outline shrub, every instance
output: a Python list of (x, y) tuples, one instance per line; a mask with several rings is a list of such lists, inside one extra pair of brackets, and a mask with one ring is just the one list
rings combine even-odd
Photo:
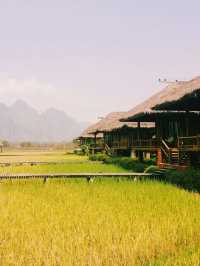
[(156, 161), (153, 157), (152, 159), (146, 160), (144, 160), (144, 163), (149, 166), (156, 165)]
[(100, 154), (90, 155), (89, 158), (92, 161), (101, 161), (108, 164), (114, 164), (119, 166), (127, 170), (129, 170), (135, 172), (144, 172), (145, 168), (150, 164), (152, 164), (153, 163), (149, 160), (150, 161), (145, 161), (142, 163), (137, 160), (133, 160), (132, 158), (128, 157), (110, 157), (104, 154), (98, 153)]
[(164, 178), (165, 181), (170, 183), (175, 184), (189, 190), (196, 191), (200, 192), (200, 170), (199, 170), (191, 168), (187, 170), (182, 172), (174, 171), (172, 171), (166, 174), (166, 175)]
[(145, 169), (145, 173), (153, 173), (159, 169), (159, 167), (154, 165), (151, 165)]
[(100, 161), (104, 162), (109, 158), (106, 154), (98, 153), (100, 154), (91, 155), (89, 156), (89, 160), (94, 161)]
[[(76, 148), (73, 152), (74, 154), (79, 155), (84, 155), (84, 151), (80, 148)], [(70, 153), (65, 153), (68, 154)]]
[(112, 157), (108, 158), (105, 162), (106, 163), (110, 163), (118, 165), (123, 168), (131, 171), (138, 172), (144, 172), (144, 171), (146, 167), (145, 163), (140, 163), (139, 161), (135, 160), (131, 159), (133, 158), (124, 157), (120, 158), (122, 157)]

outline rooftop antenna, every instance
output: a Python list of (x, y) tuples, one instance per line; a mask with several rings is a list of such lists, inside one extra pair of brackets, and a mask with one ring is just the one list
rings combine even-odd
[(180, 82), (185, 82), (182, 80), (177, 80), (179, 79), (173, 80), (169, 80), (165, 78), (163, 79), (159, 78), (158, 81), (159, 83), (172, 84)]

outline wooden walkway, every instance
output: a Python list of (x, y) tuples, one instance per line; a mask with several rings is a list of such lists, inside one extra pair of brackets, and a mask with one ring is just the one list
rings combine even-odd
[(32, 166), (39, 165), (57, 165), (74, 164), (83, 164), (87, 162), (87, 163), (92, 164), (96, 163), (101, 164), (103, 163), (101, 162), (95, 162), (86, 160), (84, 161), (52, 161), (44, 162), (38, 161), (40, 162), (34, 161), (30, 161), (14, 162), (0, 162), (0, 167), (18, 166), (28, 165)]
[(44, 183), (45, 181), (46, 183), (47, 179), (60, 178), (66, 179), (75, 178), (84, 178), (88, 181), (89, 181), (95, 178), (130, 178), (135, 179), (145, 177), (157, 177), (158, 175), (159, 174), (139, 173), (54, 173), (48, 174), (50, 173), (44, 174), (36, 174), (30, 173), (32, 174), (23, 173), (25, 174), (1, 174), (0, 176), (0, 180), (4, 180), (11, 179), (9, 180), (20, 179), (44, 179)]

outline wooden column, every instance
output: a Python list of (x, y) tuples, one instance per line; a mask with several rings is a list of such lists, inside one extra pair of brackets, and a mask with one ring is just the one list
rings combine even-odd
[[(141, 123), (139, 121), (137, 124), (137, 137), (139, 147), (141, 144), (141, 129), (140, 131), (141, 127)], [(143, 162), (143, 158), (144, 160), (143, 156), (143, 152), (142, 151), (138, 151), (138, 158), (140, 162)]]
[(95, 133), (94, 136), (94, 145), (96, 149), (97, 137), (97, 133)]
[(162, 151), (163, 150), (159, 149), (157, 151), (157, 166), (158, 166), (163, 162), (162, 158), (163, 160), (162, 155)]
[(141, 138), (141, 131), (140, 133), (141, 123), (139, 122), (137, 122), (137, 139), (140, 140)]
[(160, 129), (160, 122), (159, 124), (158, 119), (156, 119), (155, 122), (155, 129), (156, 137), (159, 138), (160, 138), (161, 134)]
[(185, 118), (186, 130), (186, 135), (188, 138), (189, 134), (189, 111), (187, 111), (186, 114)]
[(150, 152), (146, 152), (145, 154), (145, 158), (148, 160), (152, 159), (151, 158), (151, 153)]
[(132, 159), (136, 159), (137, 158), (136, 153), (137, 152), (133, 149), (131, 149), (131, 157)]

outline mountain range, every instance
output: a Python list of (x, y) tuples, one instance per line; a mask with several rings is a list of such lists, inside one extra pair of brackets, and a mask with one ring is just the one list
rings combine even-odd
[(40, 113), (35, 109), (22, 100), (18, 100), (10, 106), (0, 103), (0, 140), (6, 140), (12, 142), (28, 141), (37, 142), (54, 142), (69, 141), (78, 136), (82, 132), (84, 128), (88, 126), (88, 123), (84, 122), (78, 122), (69, 116), (63, 111), (58, 110), (54, 108), (51, 108), (42, 113)]

